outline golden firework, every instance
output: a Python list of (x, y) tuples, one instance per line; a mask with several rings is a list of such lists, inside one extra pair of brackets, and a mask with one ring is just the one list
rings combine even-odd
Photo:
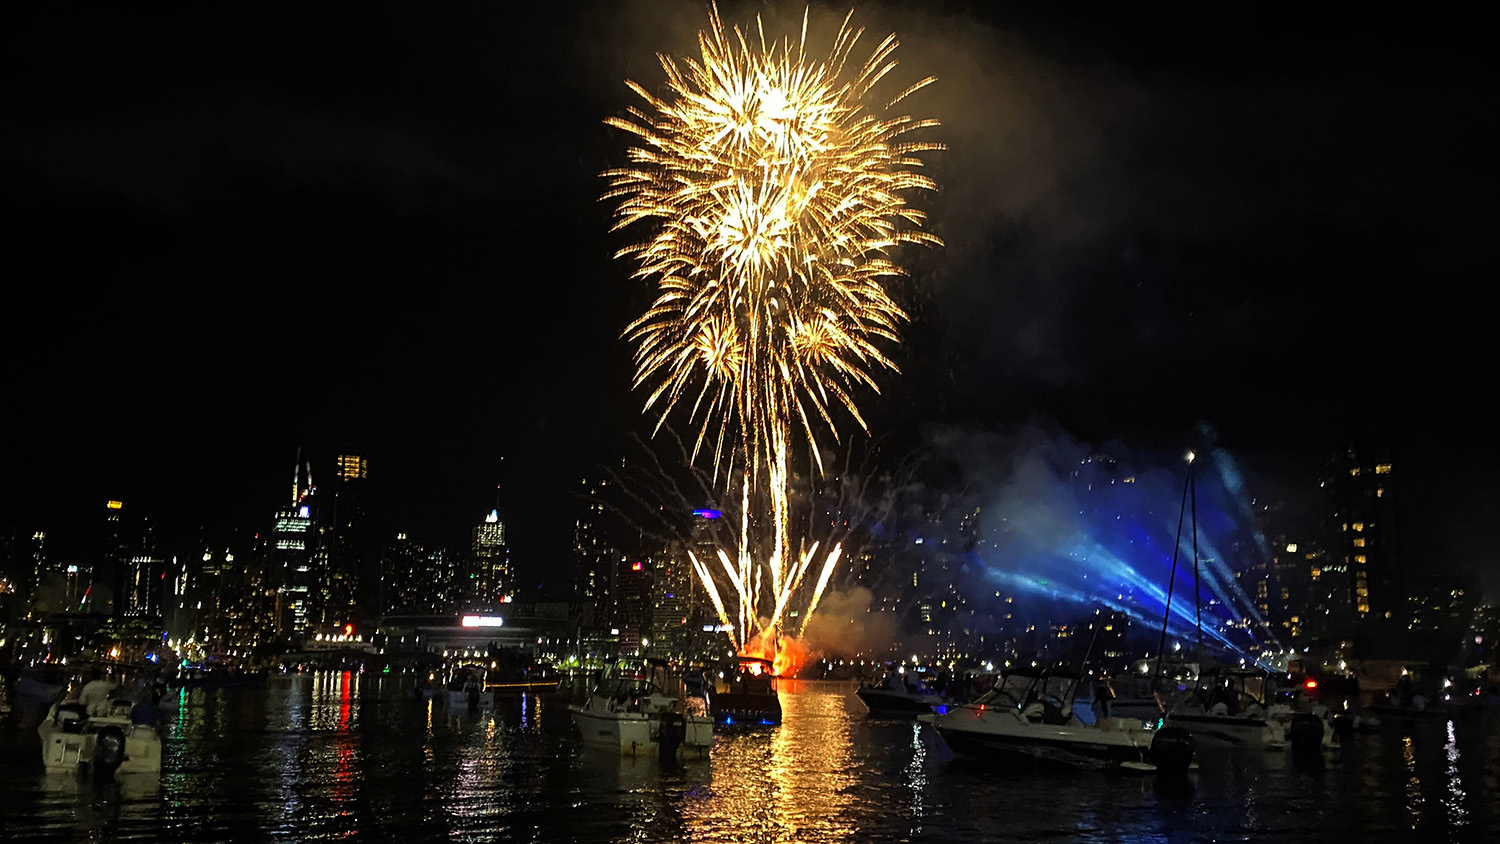
[[(893, 113), (897, 103), (934, 80), (926, 78), (884, 102), (875, 102), (875, 88), (895, 67), (896, 38), (889, 35), (856, 70), (850, 58), (862, 33), (845, 17), (825, 58), (807, 55), (807, 15), (798, 38), (768, 39), (759, 18), (753, 31), (725, 30), (716, 7), (709, 7), (709, 27), (698, 35), (699, 58), (659, 57), (667, 79), (660, 97), (635, 82), (627, 83), (645, 103), (606, 123), (636, 135), (626, 167), (606, 171), (606, 200), (618, 201), (614, 229), (645, 227), (650, 235), (618, 252), (637, 264), (635, 275), (657, 285), (656, 301), (625, 332), (636, 345), (636, 385), (650, 388), (645, 406), (662, 421), (682, 403), (699, 429), (694, 454), (712, 439), (715, 468), (743, 470), (741, 547), (735, 559), (721, 552), (722, 579), (709, 563), (693, 562), (722, 618), (729, 621), (715, 580), (733, 587), (738, 645), (780, 627), (817, 547), (793, 557), (787, 534), (788, 455), (793, 430), (802, 431), (818, 461), (817, 431), (839, 436), (833, 410), (840, 407), (865, 429), (854, 395), (861, 389), (879, 390), (872, 373), (895, 367), (880, 346), (895, 342), (906, 315), (885, 288), (902, 271), (892, 257), (899, 244), (939, 244), (908, 196), (934, 187), (916, 155), (942, 146), (908, 136), (937, 122)], [(839, 555), (834, 547), (824, 564), (806, 609), (813, 609)], [(758, 613), (767, 590), (773, 610), (765, 619)]]

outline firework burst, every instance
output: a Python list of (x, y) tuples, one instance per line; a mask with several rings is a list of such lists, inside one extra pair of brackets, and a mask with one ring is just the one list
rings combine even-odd
[(919, 171), (919, 153), (942, 148), (909, 135), (937, 123), (894, 113), (900, 101), (934, 81), (926, 78), (880, 103), (874, 89), (895, 67), (896, 38), (889, 35), (858, 67), (851, 58), (862, 33), (845, 17), (825, 57), (807, 55), (807, 15), (798, 38), (768, 39), (758, 18), (753, 31), (725, 30), (716, 7), (709, 7), (709, 27), (698, 35), (699, 58), (659, 57), (667, 79), (660, 96), (630, 81), (643, 103), (607, 123), (637, 136), (626, 167), (607, 171), (605, 199), (618, 202), (614, 229), (647, 228), (650, 235), (616, 255), (637, 263), (636, 277), (655, 283), (657, 299), (625, 332), (636, 345), (636, 386), (649, 389), (645, 407), (662, 421), (681, 405), (699, 430), (692, 453), (711, 443), (714, 467), (722, 478), (740, 477), (741, 537), (736, 553), (692, 562), (722, 619), (735, 626), (737, 647), (780, 632), (805, 577), (818, 572), (800, 619), (805, 625), (840, 556), (835, 545), (817, 566), (818, 545), (792, 552), (788, 529), (788, 456), (795, 431), (804, 435), (820, 471), (818, 432), (838, 438), (835, 413), (841, 411), (865, 428), (854, 398), (861, 389), (878, 390), (874, 373), (896, 367), (880, 347), (895, 343), (906, 316), (884, 286), (902, 273), (892, 255), (901, 244), (939, 244), (908, 197), (936, 186)]

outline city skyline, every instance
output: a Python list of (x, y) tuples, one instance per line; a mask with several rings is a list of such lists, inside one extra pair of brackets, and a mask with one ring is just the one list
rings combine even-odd
[[(113, 8), (27, 11), (6, 36), (14, 121), (5, 161), (14, 203), (28, 212), (13, 234), (23, 275), (5, 321), (5, 374), (14, 432), (3, 461), (7, 523), (87, 516), (120, 499), (188, 533), (207, 522), (267, 530), (299, 451), (361, 450), (386, 496), (388, 527), (457, 542), (502, 496), (516, 565), (532, 576), (569, 549), (569, 493), (581, 474), (619, 457), (640, 421), (623, 330), (649, 292), (616, 264), (599, 174), (620, 162), (627, 143), (603, 122), (628, 104), (627, 78), (656, 83), (654, 52), (677, 50), (703, 22), (701, 3), (601, 5), (592, 13), (449, 9), (415, 25), (394, 9), (241, 20), (221, 9), (151, 15)], [(913, 316), (899, 374), (867, 401), (875, 441), (898, 453), (937, 440), (941, 431), (1011, 431), (1040, 416), (1080, 443), (1167, 450), (1194, 446), (1200, 421), (1247, 463), (1308, 471), (1349, 442), (1392, 449), (1402, 475), (1403, 535), (1437, 565), (1488, 574), (1482, 527), (1497, 505), (1478, 394), (1480, 308), (1468, 306), (1481, 228), (1464, 179), (1481, 167), (1475, 57), (1427, 43), (1420, 25), (1401, 35), (1304, 17), (1298, 27), (1210, 20), (1202, 42), (1169, 38), (1167, 21), (1094, 11), (1078, 20), (947, 4), (921, 15), (886, 4), (852, 7), (869, 40), (898, 32), (904, 64), (939, 77), (919, 106), (942, 122), (948, 150), (934, 158), (933, 227), (949, 247), (917, 259), (905, 300)], [(802, 7), (724, 3), (725, 21), (800, 16)], [(815, 27), (848, 11), (815, 6)]]

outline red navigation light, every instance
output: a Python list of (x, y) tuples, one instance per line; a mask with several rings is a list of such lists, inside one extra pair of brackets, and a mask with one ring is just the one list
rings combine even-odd
[(1305, 683), (1305, 687), (1309, 690), (1316, 689), (1318, 686), (1318, 682), (1314, 679), (1308, 678)]

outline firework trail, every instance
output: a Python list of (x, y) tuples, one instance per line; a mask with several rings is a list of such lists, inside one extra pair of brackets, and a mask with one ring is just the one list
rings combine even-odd
[(725, 623), (734, 625), (737, 646), (780, 633), (803, 580), (815, 571), (814, 588), (800, 617), (805, 625), (841, 553), (835, 545), (815, 568), (818, 545), (791, 551), (787, 490), (794, 433), (804, 436), (820, 472), (818, 432), (838, 437), (834, 414), (840, 408), (865, 430), (854, 396), (861, 389), (877, 390), (875, 371), (896, 368), (880, 347), (895, 342), (906, 316), (884, 286), (902, 273), (892, 254), (902, 244), (938, 245), (941, 241), (921, 228), (926, 216), (906, 203), (910, 193), (936, 189), (915, 155), (942, 147), (908, 136), (937, 122), (892, 113), (904, 98), (934, 81), (930, 77), (879, 103), (873, 90), (895, 67), (896, 37), (889, 36), (859, 65), (850, 60), (862, 32), (844, 19), (825, 57), (808, 56), (806, 14), (799, 38), (768, 39), (759, 19), (753, 30), (725, 29), (716, 7), (709, 7), (709, 27), (698, 35), (698, 58), (659, 57), (667, 80), (660, 96), (628, 81), (644, 103), (606, 122), (635, 136), (626, 167), (607, 171), (605, 201), (616, 201), (615, 230), (643, 227), (650, 233), (616, 255), (636, 263), (635, 277), (655, 283), (657, 299), (624, 333), (636, 346), (635, 386), (648, 388), (645, 410), (658, 414), (658, 427), (681, 404), (698, 430), (693, 455), (711, 443), (715, 471), (742, 503), (739, 548), (693, 565)]

